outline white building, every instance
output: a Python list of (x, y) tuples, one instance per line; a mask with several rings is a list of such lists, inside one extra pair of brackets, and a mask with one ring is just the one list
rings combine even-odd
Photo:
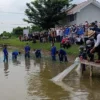
[(99, 2), (95, 0), (88, 0), (84, 2), (83, 2), (79, 4), (78, 4), (72, 8), (68, 9), (66, 12), (67, 13), (67, 17), (63, 20), (60, 22), (64, 25), (71, 25), (75, 24), (79, 25), (80, 24), (84, 24), (86, 20), (87, 21), (90, 23), (96, 21), (100, 22), (100, 2)]

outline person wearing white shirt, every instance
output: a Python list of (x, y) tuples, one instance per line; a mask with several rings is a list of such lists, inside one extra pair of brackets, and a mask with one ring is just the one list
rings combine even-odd
[(58, 27), (56, 30), (56, 36), (57, 34), (56, 38), (57, 42), (60, 42), (60, 29)]
[(60, 43), (62, 40), (64, 35), (64, 31), (61, 27), (60, 32)]
[(76, 44), (78, 45), (82, 45), (83, 43), (82, 38), (78, 36), (76, 38)]
[(97, 52), (98, 54), (98, 59), (97, 63), (100, 63), (100, 34), (98, 34), (97, 37), (97, 39), (93, 48), (91, 51), (91, 53)]

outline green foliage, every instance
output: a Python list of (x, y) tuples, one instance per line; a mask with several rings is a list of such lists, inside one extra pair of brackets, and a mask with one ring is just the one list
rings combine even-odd
[(18, 35), (23, 35), (23, 29), (25, 28), (21, 27), (17, 27), (13, 29), (12, 34), (13, 35), (20, 36)]
[[(42, 49), (44, 51), (50, 51), (51, 47), (51, 43), (40, 43), (38, 40), (36, 44), (34, 44), (31, 42), (20, 42), (18, 38), (11, 38), (13, 39), (4, 40), (0, 40), (0, 44), (8, 44), (16, 47), (23, 48), (25, 48), (23, 47), (27, 44), (25, 43), (29, 43), (29, 45), (30, 45), (32, 49)], [(67, 49), (66, 48), (66, 52), (70, 55), (75, 56), (77, 56), (79, 52), (78, 48), (79, 50), (79, 46), (75, 45), (74, 44), (71, 48)], [(60, 44), (59, 43), (55, 43), (55, 45), (57, 48), (58, 51), (60, 48)]]
[(34, 26), (31, 27), (31, 31), (34, 32), (38, 32), (42, 31), (42, 28), (34, 25)]
[(5, 32), (1, 33), (0, 37), (6, 37), (10, 38), (11, 37), (11, 33), (9, 32), (3, 31)]
[(29, 19), (25, 19), (23, 20), (29, 23), (31, 23), (38, 26), (43, 28), (44, 29), (48, 29), (55, 26), (57, 23), (58, 25), (58, 21), (62, 19), (64, 16), (65, 18), (65, 13), (62, 13), (61, 10), (64, 6), (68, 6), (70, 5), (70, 1), (73, 1), (71, 0), (36, 0), (34, 1), (26, 4), (28, 8), (25, 12), (28, 18)]

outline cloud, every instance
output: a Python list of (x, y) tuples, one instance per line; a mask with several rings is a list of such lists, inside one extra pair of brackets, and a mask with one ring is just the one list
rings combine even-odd
[[(16, 26), (12, 24), (24, 24), (26, 25), (19, 25), (22, 26), (27, 26), (28, 24), (23, 21), (24, 20), (22, 19), (27, 17), (23, 14), (18, 14), (4, 13), (5, 12), (13, 12), (24, 13), (24, 12), (27, 7), (26, 8), (26, 3), (29, 2), (34, 1), (32, 0), (0, 0), (0, 33), (3, 31), (10, 31), (15, 27), (17, 27), (17, 25)], [(87, 0), (73, 0), (73, 3), (79, 3)], [(97, 0), (99, 1), (100, 1), (100, 0)]]
[[(24, 13), (25, 9), (27, 8), (26, 5), (27, 2), (32, 2), (29, 0), (19, 0), (21, 1), (17, 0), (0, 0), (0, 33), (4, 31), (11, 31), (15, 26), (16, 28), (18, 23), (19, 25), (17, 26), (24, 26), (22, 27), (27, 26), (29, 25), (23, 21), (23, 18), (27, 17), (23, 14), (12, 14), (14, 13), (12, 12), (17, 13), (15, 12), (19, 13)], [(11, 11), (12, 13), (10, 13)]]

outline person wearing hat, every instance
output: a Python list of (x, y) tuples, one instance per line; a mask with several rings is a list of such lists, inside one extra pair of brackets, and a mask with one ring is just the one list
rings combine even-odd
[(88, 32), (88, 37), (91, 38), (89, 37), (94, 37), (95, 41), (96, 39), (94, 46), (91, 50), (90, 53), (94, 53), (97, 52), (98, 56), (98, 61), (97, 59), (96, 63), (100, 63), (100, 34), (98, 33), (99, 31), (98, 30), (100, 29), (95, 28), (95, 24), (93, 22), (92, 24), (93, 28)]
[(98, 34), (97, 37), (97, 39), (94, 46), (91, 50), (90, 53), (94, 53), (97, 52), (98, 56), (98, 61), (97, 59), (96, 63), (100, 63), (100, 34)]

